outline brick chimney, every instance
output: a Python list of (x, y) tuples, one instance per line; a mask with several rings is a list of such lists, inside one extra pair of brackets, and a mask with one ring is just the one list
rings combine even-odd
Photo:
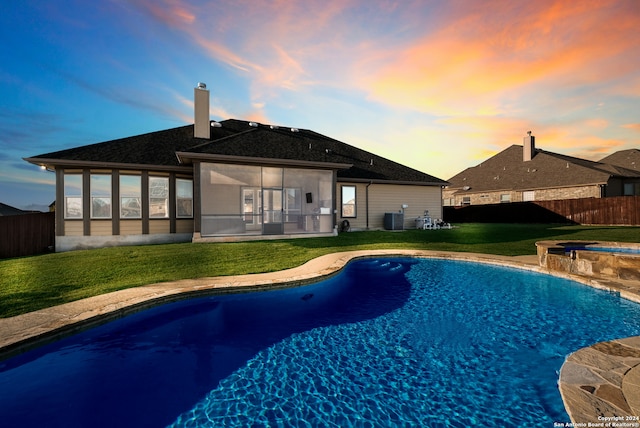
[(531, 135), (531, 131), (528, 131), (526, 137), (524, 137), (523, 146), (523, 162), (531, 161), (535, 154), (535, 137)]
[(197, 87), (194, 90), (194, 137), (199, 138), (210, 139), (210, 128), (209, 105), (209, 90), (206, 89), (206, 83), (198, 83)]

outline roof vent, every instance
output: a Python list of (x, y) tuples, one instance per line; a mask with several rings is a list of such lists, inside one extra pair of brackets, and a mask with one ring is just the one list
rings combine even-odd
[(254, 127), (258, 127), (258, 123), (254, 122), (249, 122), (249, 126)]
[(370, 160), (370, 166), (373, 166), (374, 165), (374, 161), (372, 157)]
[(198, 82), (197, 87), (199, 89), (206, 89), (206, 83), (200, 82)]
[(222, 127), (222, 124), (219, 122), (215, 121), (211, 121), (210, 123), (212, 127)]
[(297, 133), (298, 131), (299, 133), (299, 129), (297, 128), (291, 128), (291, 132)]
[(279, 126), (275, 125), (270, 125), (270, 129), (279, 129)]
[(470, 186), (463, 186), (463, 187), (462, 189), (466, 191), (470, 190)]

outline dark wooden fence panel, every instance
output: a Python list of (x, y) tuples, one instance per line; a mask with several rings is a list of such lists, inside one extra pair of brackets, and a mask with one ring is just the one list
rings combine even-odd
[(474, 222), (497, 223), (569, 223), (591, 225), (640, 225), (640, 196), (624, 196), (623, 197), (591, 198), (508, 203), (484, 205), (472, 205), (460, 207), (444, 207), (444, 220), (453, 223)]
[(640, 196), (620, 196), (622, 197), (590, 198), (547, 201), (536, 201), (535, 204), (563, 216), (569, 220), (581, 224), (608, 225), (640, 225)]
[(49, 212), (47, 213), (36, 213), (8, 216), (0, 216), (0, 258), (6, 258), (32, 255), (44, 253), (53, 250), (55, 243), (55, 213)]

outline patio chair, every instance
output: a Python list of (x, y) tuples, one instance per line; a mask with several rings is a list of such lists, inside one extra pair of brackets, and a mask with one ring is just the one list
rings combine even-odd
[(423, 225), (423, 229), (425, 230), (430, 229), (428, 230), (432, 230), (436, 228), (436, 225), (432, 218), (427, 216), (428, 217), (424, 217)]

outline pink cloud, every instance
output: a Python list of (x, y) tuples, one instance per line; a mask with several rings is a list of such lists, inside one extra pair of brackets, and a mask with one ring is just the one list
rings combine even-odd
[(482, 2), (482, 9), (459, 9), (450, 24), (400, 49), (389, 49), (385, 56), (377, 55), (383, 61), (366, 80), (365, 87), (369, 89), (371, 98), (386, 103), (439, 114), (500, 112), (511, 97), (542, 90), (550, 91), (580, 85), (597, 85), (606, 80), (614, 80), (635, 72), (639, 64), (637, 29), (640, 24), (640, 15), (630, 10), (635, 5), (631, 2), (623, 4), (608, 2), (555, 2), (549, 7), (547, 2), (522, 3)]

